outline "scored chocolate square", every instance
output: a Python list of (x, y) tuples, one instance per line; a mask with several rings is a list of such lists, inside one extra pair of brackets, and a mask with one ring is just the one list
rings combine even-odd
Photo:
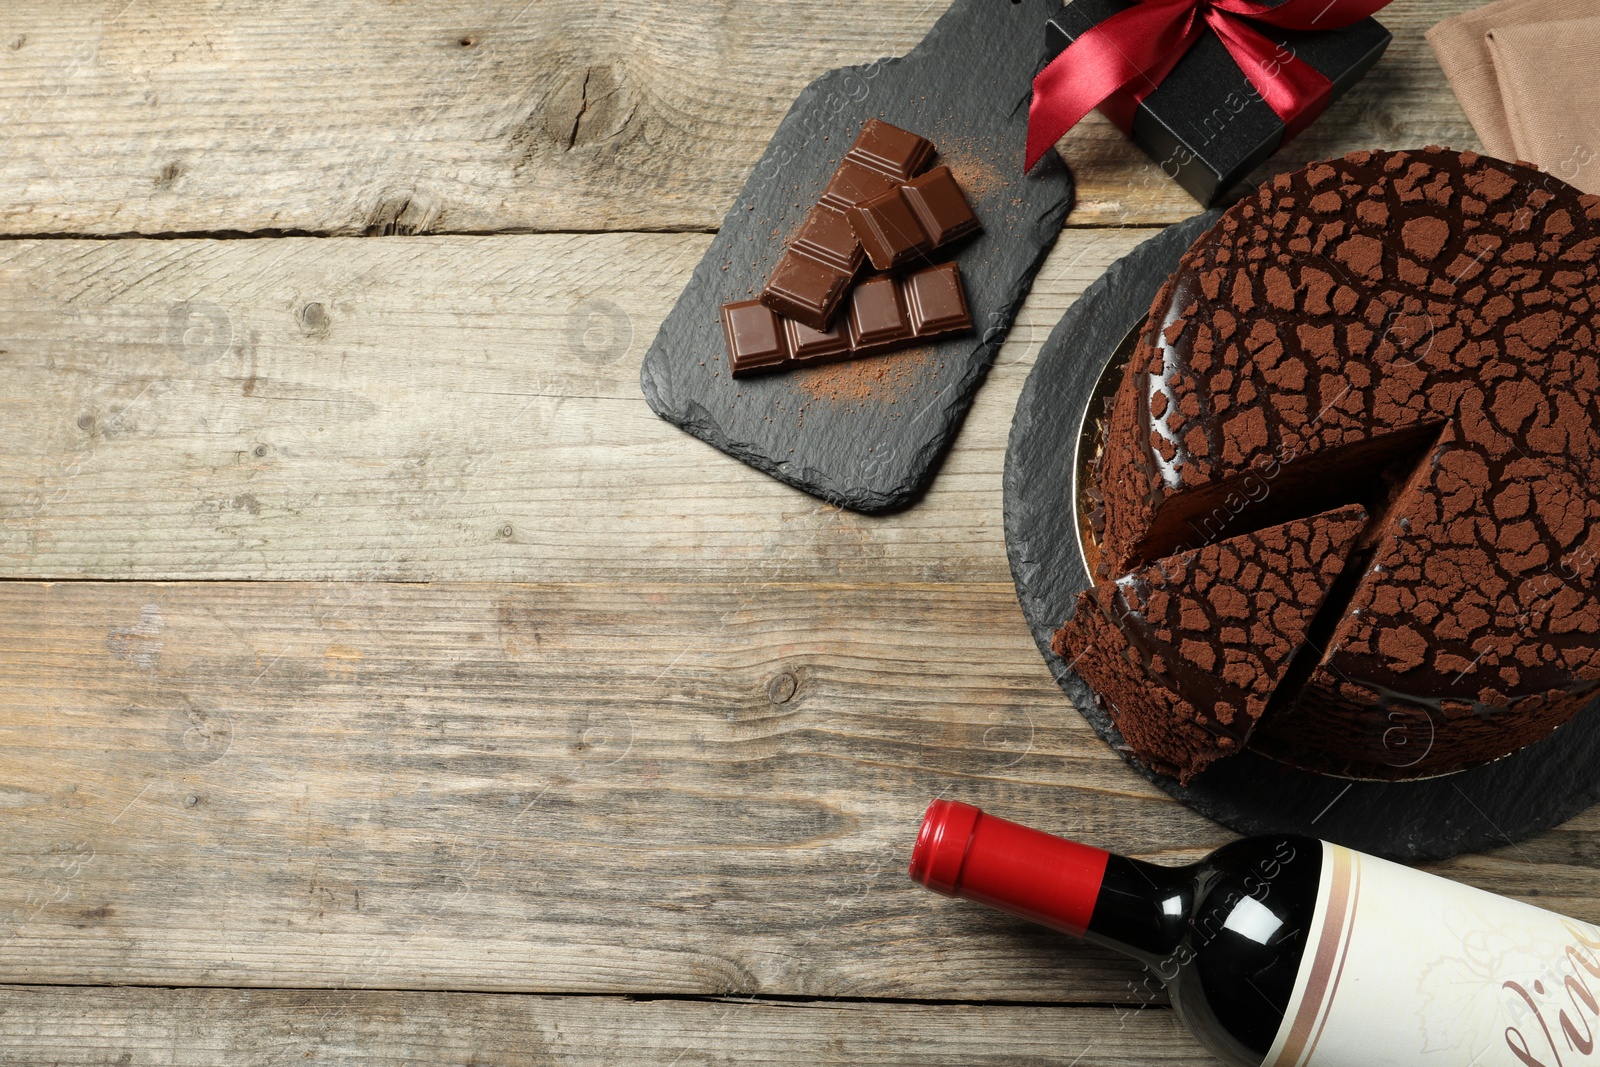
[(847, 156), (836, 171), (819, 201), (819, 206), (843, 212), (864, 201), (871, 199), (897, 187), (900, 183), (895, 176), (855, 163)]
[(849, 333), (852, 346), (859, 355), (884, 351), (914, 334), (901, 297), (900, 286), (892, 276), (880, 275), (861, 282), (852, 292), (848, 318)]
[(890, 270), (916, 260), (942, 245), (976, 231), (980, 225), (966, 198), (948, 167), (939, 167), (909, 182), (902, 184), (847, 211), (848, 221), (872, 264), (877, 270)]
[(903, 187), (897, 187), (888, 192), (851, 209), (846, 216), (867, 257), (877, 270), (891, 270), (923, 256), (931, 250), (932, 244), (903, 193)]
[[(846, 292), (864, 265), (866, 256), (843, 213), (856, 204), (894, 189), (920, 173), (932, 157), (935, 147), (926, 139), (876, 119), (869, 120), (843, 158), (822, 195), (779, 260), (760, 298), (764, 305), (815, 330), (826, 331)], [(818, 269), (803, 269), (801, 262), (813, 263)]]
[(900, 177), (902, 181), (919, 173), (928, 163), (935, 151), (931, 141), (875, 118), (867, 122), (848, 155), (862, 164), (883, 173)]
[(957, 265), (953, 261), (911, 274), (906, 280), (904, 293), (912, 329), (919, 335), (935, 334), (966, 328), (971, 319)]
[(937, 248), (979, 230), (981, 226), (967, 198), (948, 166), (941, 166), (905, 184), (902, 188), (902, 195), (916, 215), (933, 246)]
[(792, 362), (798, 366), (816, 365), (850, 357), (853, 353), (846, 324), (842, 319), (825, 331), (817, 331), (793, 319), (783, 319), (783, 324)]
[(799, 248), (791, 248), (781, 257), (760, 298), (767, 306), (782, 315), (815, 326), (817, 310), (829, 306), (836, 306), (843, 298), (854, 278), (855, 270), (842, 270), (807, 256)]
[(777, 367), (789, 360), (789, 352), (780, 333), (780, 319), (756, 300), (725, 304), (720, 311), (727, 347), (733, 358), (733, 373), (738, 374), (760, 369)]
[(865, 254), (857, 240), (843, 211), (820, 205), (807, 218), (791, 243), (791, 250), (854, 277), (864, 264)]

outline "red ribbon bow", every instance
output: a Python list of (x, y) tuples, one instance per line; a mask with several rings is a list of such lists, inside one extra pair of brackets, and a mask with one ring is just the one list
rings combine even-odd
[(1391, 0), (1288, 0), (1274, 7), (1266, 0), (1141, 0), (1138, 4), (1096, 25), (1079, 37), (1036, 76), (1029, 116), (1026, 167), (1029, 171), (1057, 140), (1106, 99), (1123, 90), (1137, 103), (1156, 87), (1208, 29), (1216, 34), (1269, 106), (1288, 126), (1287, 140), (1312, 122), (1329, 102), (1333, 83), (1286, 48), (1251, 27), (1246, 18), (1286, 30), (1307, 31), (1343, 29), (1385, 7)]

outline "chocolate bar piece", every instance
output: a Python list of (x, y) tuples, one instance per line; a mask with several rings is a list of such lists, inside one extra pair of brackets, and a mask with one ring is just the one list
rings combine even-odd
[(976, 231), (980, 225), (970, 205), (948, 167), (942, 166), (847, 210), (846, 216), (853, 231), (874, 267), (879, 270), (888, 270), (905, 265), (943, 245)]
[(778, 313), (819, 331), (825, 331), (866, 258), (845, 214), (850, 207), (893, 190), (924, 170), (935, 148), (928, 140), (876, 119), (870, 119), (844, 157), (817, 204), (807, 216), (789, 247), (785, 250), (761, 294), (760, 302)]
[(963, 191), (948, 167), (940, 167), (907, 183), (900, 190), (902, 196), (910, 205), (935, 249), (978, 231), (981, 226)]
[(733, 371), (736, 375), (764, 369), (776, 368), (790, 359), (790, 349), (782, 333), (782, 321), (757, 300), (724, 304), (721, 314), (725, 337), (733, 362)]
[(900, 276), (878, 275), (858, 284), (851, 292), (849, 308), (830, 329), (817, 330), (795, 320), (783, 318), (757, 299), (722, 305), (721, 317), (734, 377), (890, 352), (928, 340), (970, 330), (973, 324), (956, 263), (948, 262)]

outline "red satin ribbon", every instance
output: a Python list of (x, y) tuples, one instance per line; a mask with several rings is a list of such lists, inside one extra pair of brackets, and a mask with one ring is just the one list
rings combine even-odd
[(1217, 35), (1266, 103), (1288, 126), (1287, 138), (1295, 135), (1319, 115), (1331, 97), (1332, 84), (1325, 76), (1250, 26), (1246, 18), (1283, 29), (1306, 31), (1343, 29), (1385, 7), (1391, 0), (1288, 0), (1272, 8), (1263, 0), (1144, 0), (1095, 26), (1076, 39), (1036, 77), (1029, 116), (1026, 167), (1029, 171), (1057, 140), (1106, 99), (1122, 91), (1139, 101), (1155, 88), (1208, 29)]

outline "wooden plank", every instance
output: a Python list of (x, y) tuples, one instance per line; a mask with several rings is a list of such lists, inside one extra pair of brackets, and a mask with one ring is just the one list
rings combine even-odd
[[(706, 230), (715, 228), (797, 92), (823, 70), (903, 52), (921, 38), (943, 7), (937, 0), (811, 0), (757, 5), (727, 0), (682, 5), (577, 0), (452, 0), (422, 7), (364, 0), (317, 0), (221, 7), (207, 0), (96, 0), (66, 6), (47, 0), (11, 0), (0, 15), (0, 231), (16, 235), (300, 231), (332, 234), (584, 230)], [(1478, 144), (1421, 35), (1433, 22), (1471, 6), (1471, 0), (1397, 0), (1382, 15), (1397, 39), (1379, 67), (1262, 173), (1359, 148)], [(1197, 205), (1111, 126), (1094, 116), (1063, 143), (1082, 185), (1073, 225), (1156, 224), (1189, 217)]]
[(1006, 586), (193, 584), (0, 582), (0, 779), (8, 829), (0, 845), (0, 968), (12, 981), (716, 994), (724, 993), (1110, 1002), (1131, 997), (1135, 966), (914, 887), (903, 872), (924, 805), (942, 792), (1141, 852), (1222, 840), (1222, 834), (1128, 773), (1053, 688)]
[[(1066, 306), (1145, 230), (1074, 230), (1057, 246), (929, 496), (906, 513), (874, 519), (836, 509), (764, 477), (657, 419), (637, 387), (641, 356), (708, 242), (702, 235), (563, 235), (492, 238), (44, 241), (0, 242), (0, 418), (11, 431), (0, 436), (0, 574), (29, 577), (476, 580), (783, 579), (1007, 581), (999, 485), (1012, 410), (1036, 350)], [(821, 394), (814, 405), (854, 402)]]
[[(1094, 736), (1052, 685), (1005, 585), (493, 585), (0, 582), (0, 799), (7, 827), (0, 849), (0, 968), (12, 982), (443, 989), (477, 991), (782, 995), (1110, 1003), (1139, 1002), (1135, 965), (910, 883), (903, 871), (924, 804), (941, 794), (1124, 852), (1173, 863), (1195, 858), (1228, 835), (1145, 784)], [(1599, 818), (1591, 812), (1535, 840), (1439, 869), (1587, 920), (1600, 920)]]
[(985, 1067), (1024, 1063), (1038, 1067), (1122, 1067), (1193, 1064), (1203, 1054), (1168, 1010), (903, 1004), (863, 1002), (661, 1001), (438, 993), (113, 989), (0, 987), (0, 1039), (7, 1062), (94, 1067), (110, 1063), (170, 1067), (279, 1067), (290, 1063), (317, 1067), (418, 1064), (442, 1067), (585, 1067), (626, 1063), (649, 1067), (696, 1065), (852, 1065)]

